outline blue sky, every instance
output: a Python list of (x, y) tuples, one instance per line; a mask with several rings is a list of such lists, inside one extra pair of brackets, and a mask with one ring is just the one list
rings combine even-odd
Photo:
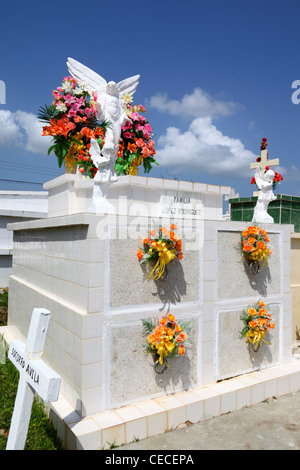
[[(47, 142), (45, 137), (41, 137), (36, 115), (40, 106), (51, 103), (53, 91), (68, 73), (66, 62), (68, 57), (72, 57), (94, 70), (108, 80), (118, 81), (140, 73), (140, 82), (134, 97), (134, 103), (144, 105), (147, 110), (146, 116), (153, 128), (159, 166), (149, 176), (171, 178), (230, 186), (242, 197), (251, 196), (254, 188), (250, 183), (253, 173), (249, 167), (259, 153), (262, 136), (268, 139), (269, 158), (280, 158), (280, 167), (273, 168), (285, 178), (276, 193), (300, 195), (300, 105), (292, 103), (293, 82), (300, 79), (300, 63), (298, 51), (300, 40), (299, 16), (300, 2), (296, 0), (242, 0), (184, 0), (154, 0), (150, 2), (98, 1), (61, 3), (55, 0), (50, 2), (7, 2), (1, 5), (1, 53), (0, 80), (6, 84), (5, 103), (0, 103), (0, 189), (42, 190), (42, 186), (34, 183), (43, 183), (61, 174), (54, 154), (47, 155)], [(11, 183), (2, 179), (16, 180)], [(31, 182), (26, 185), (17, 181)]]

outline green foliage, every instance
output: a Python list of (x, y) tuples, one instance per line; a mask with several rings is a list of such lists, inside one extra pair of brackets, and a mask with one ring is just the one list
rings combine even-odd
[(0, 294), (0, 307), (7, 307), (8, 305), (8, 289), (3, 289), (2, 293), (1, 291)]
[(40, 121), (46, 123), (50, 123), (50, 120), (54, 118), (57, 119), (63, 114), (60, 110), (59, 112), (54, 105), (46, 105), (43, 107), (41, 106), (38, 112), (37, 117)]

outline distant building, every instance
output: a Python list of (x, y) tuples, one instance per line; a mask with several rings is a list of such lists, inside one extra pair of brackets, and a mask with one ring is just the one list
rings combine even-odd
[(13, 232), (7, 231), (7, 224), (9, 223), (48, 217), (48, 191), (10, 191), (2, 190), (0, 193), (0, 287), (8, 287), (8, 281), (12, 268)]

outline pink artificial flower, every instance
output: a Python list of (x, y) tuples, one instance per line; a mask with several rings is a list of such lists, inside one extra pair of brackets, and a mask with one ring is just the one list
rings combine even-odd
[(144, 128), (146, 132), (152, 133), (150, 132), (152, 132), (152, 128), (148, 122), (147, 124), (145, 124)]
[(85, 108), (84, 112), (88, 119), (89, 118), (90, 118), (92, 114), (92, 110), (89, 108)]
[(138, 121), (140, 116), (139, 115), (137, 112), (134, 112), (130, 114), (130, 119)]
[(99, 94), (95, 91), (92, 91), (92, 94), (94, 101), (97, 101), (98, 95)]
[(142, 138), (140, 138), (136, 140), (135, 143), (138, 147), (144, 147), (146, 145)]
[(66, 105), (70, 105), (76, 101), (76, 98), (72, 95), (69, 93), (63, 98), (65, 99), (65, 103)]
[(78, 98), (76, 99), (76, 103), (78, 106), (79, 107), (80, 107), (85, 105), (85, 101), (83, 97)]
[(68, 117), (75, 117), (77, 113), (78, 112), (74, 109), (70, 109), (68, 113)]
[(125, 121), (127, 122), (122, 126), (122, 130), (124, 131), (128, 129), (131, 129), (131, 123), (129, 121)]
[(143, 126), (140, 124), (135, 124), (135, 129), (138, 131), (144, 131), (144, 126)]
[(53, 96), (55, 100), (60, 100), (62, 97), (60, 93), (56, 90), (53, 91)]
[(124, 132), (126, 133), (123, 133), (123, 136), (128, 139), (133, 137), (133, 133), (128, 132)]

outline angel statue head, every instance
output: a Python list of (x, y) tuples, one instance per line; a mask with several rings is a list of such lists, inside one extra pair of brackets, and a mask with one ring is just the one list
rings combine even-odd
[(133, 95), (137, 88), (140, 76), (136, 75), (128, 78), (118, 83), (112, 81), (108, 82), (102, 77), (87, 67), (72, 58), (68, 58), (67, 65), (70, 75), (86, 85), (84, 86), (90, 94), (97, 91), (97, 101), (96, 106), (97, 112), (96, 116), (98, 120), (109, 121), (110, 125), (107, 129), (105, 136), (105, 143), (101, 152), (96, 140), (91, 147), (91, 157), (95, 165), (99, 170), (96, 175), (95, 181), (105, 182), (117, 180), (117, 176), (114, 170), (114, 166), (117, 155), (122, 126), (129, 120), (123, 107), (122, 98), (123, 94), (128, 94)]

